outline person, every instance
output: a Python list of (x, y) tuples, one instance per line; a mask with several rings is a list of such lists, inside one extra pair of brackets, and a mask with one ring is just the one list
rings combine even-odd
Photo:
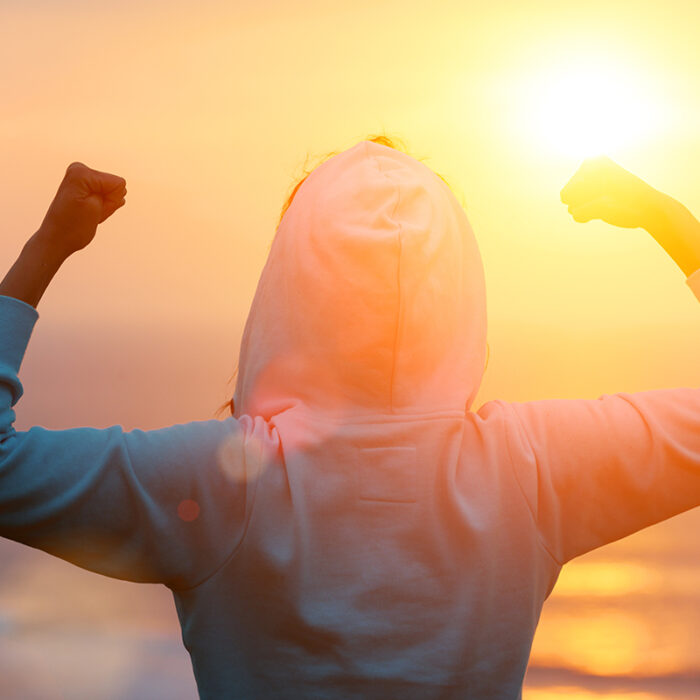
[[(132, 581), (162, 583), (171, 590), (201, 698), (404, 698), (520, 698), (531, 645), (543, 603), (552, 591), (562, 566), (578, 556), (700, 504), (700, 388), (679, 388), (602, 395), (597, 399), (553, 399), (510, 403), (495, 399), (471, 410), (485, 367), (487, 317), (483, 267), (476, 239), (465, 213), (448, 186), (426, 165), (384, 141), (366, 139), (320, 164), (298, 188), (277, 229), (244, 328), (231, 416), (145, 431), (120, 427), (14, 430), (14, 407), (24, 392), (18, 374), (43, 292), (64, 260), (93, 241), (97, 226), (125, 203), (126, 181), (78, 163), (70, 165), (44, 220), (0, 285), (0, 534), (99, 573)], [(700, 300), (700, 225), (687, 209), (606, 158), (586, 160), (560, 194), (575, 220), (645, 228), (672, 255)]]

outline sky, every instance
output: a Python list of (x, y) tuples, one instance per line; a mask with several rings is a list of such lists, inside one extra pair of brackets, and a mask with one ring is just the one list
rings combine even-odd
[[(127, 204), (100, 228), (93, 244), (69, 258), (38, 306), (40, 316), (22, 367), (24, 396), (17, 408), (17, 429), (37, 424), (56, 429), (86, 425), (149, 429), (209, 417), (231, 395), (241, 333), (284, 199), (306, 166), (380, 131), (403, 139), (410, 151), (446, 178), (464, 205), (481, 249), (487, 284), (489, 363), (474, 407), (491, 399), (594, 398), (604, 393), (699, 385), (700, 306), (685, 283), (685, 274), (642, 229), (617, 229), (599, 221), (577, 225), (559, 200), (559, 191), (586, 157), (602, 152), (700, 215), (700, 141), (698, 133), (700, 54), (696, 31), (700, 6), (677, 0), (662, 2), (328, 2), (263, 0), (258, 2), (64, 2), (4, 0), (0, 4), (0, 194), (4, 236), (0, 265), (8, 270), (29, 236), (38, 228), (67, 165), (76, 160), (127, 178)], [(557, 697), (553, 679), (564, 679), (570, 697), (585, 699), (592, 678), (675, 673), (678, 694), (700, 673), (700, 657), (689, 636), (700, 620), (697, 589), (700, 549), (693, 539), (700, 517), (692, 511), (574, 562), (547, 602), (533, 650), (532, 700)], [(20, 558), (31, 573), (49, 565), (43, 555), (23, 552)], [(629, 690), (657, 699), (672, 690), (640, 684)], [(94, 577), (78, 571), (75, 586), (89, 588)], [(631, 697), (611, 684), (605, 697)]]

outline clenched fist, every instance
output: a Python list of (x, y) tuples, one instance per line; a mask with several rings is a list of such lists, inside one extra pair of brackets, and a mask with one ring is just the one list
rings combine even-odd
[(561, 201), (568, 206), (569, 212), (576, 222), (586, 222), (596, 218), (616, 226), (627, 228), (641, 227), (648, 230), (655, 227), (664, 213), (664, 195), (605, 156), (585, 160), (575, 174), (561, 191)]
[(87, 246), (94, 238), (97, 226), (125, 204), (126, 182), (122, 177), (92, 169), (81, 163), (75, 162), (70, 164), (41, 225), (42, 235), (49, 239), (56, 249), (66, 256)]

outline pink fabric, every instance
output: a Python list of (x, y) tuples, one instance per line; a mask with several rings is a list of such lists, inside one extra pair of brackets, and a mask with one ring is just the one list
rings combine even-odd
[[(300, 188), (279, 229), (257, 288), (243, 336), (235, 397), (236, 415), (245, 433), (245, 472), (252, 499), (244, 538), (226, 565), (190, 600), (183, 596), (179, 604), (198, 678), (228, 677), (231, 687), (248, 689), (251, 697), (356, 698), (519, 698), (537, 620), (564, 563), (576, 556), (700, 504), (700, 388), (682, 388), (603, 396), (595, 400), (488, 401), (475, 412), (470, 409), (482, 377), (486, 352), (486, 299), (482, 263), (474, 236), (463, 210), (443, 181), (419, 161), (385, 146), (363, 141), (318, 167)], [(226, 601), (231, 649), (246, 650), (226, 655), (209, 631), (221, 622), (217, 596)], [(688, 280), (697, 295), (698, 278)]]
[(434, 410), (468, 410), (478, 390), (486, 358), (486, 305), (483, 266), (476, 241), (462, 207), (442, 180), (425, 165), (394, 149), (365, 141), (319, 165), (299, 189), (278, 230), (263, 271), (243, 336), (235, 401), (238, 413), (269, 417), (300, 403), (329, 415), (411, 414)]

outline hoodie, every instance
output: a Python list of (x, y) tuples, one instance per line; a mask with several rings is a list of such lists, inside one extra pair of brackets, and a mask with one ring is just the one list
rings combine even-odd
[[(24, 392), (17, 375), (38, 311), (23, 302), (0, 295), (0, 534), (103, 574), (133, 581), (159, 582), (171, 589), (201, 698), (519, 699), (541, 606), (552, 591), (562, 566), (573, 558), (700, 504), (700, 389), (680, 388), (603, 395), (596, 399), (554, 399), (515, 403), (493, 400), (471, 410), (483, 374), (486, 351), (486, 301), (483, 269), (477, 243), (464, 211), (441, 179), (419, 161), (388, 147), (364, 141), (320, 164), (300, 187), (276, 233), (254, 297), (241, 342), (234, 415), (224, 420), (199, 421), (148, 431), (120, 427), (14, 431), (14, 406)], [(685, 281), (700, 300), (700, 270)]]

